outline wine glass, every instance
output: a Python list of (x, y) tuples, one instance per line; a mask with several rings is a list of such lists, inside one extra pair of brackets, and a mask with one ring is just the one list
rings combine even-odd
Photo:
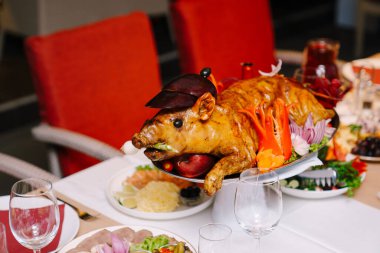
[(9, 219), (11, 231), (18, 242), (25, 247), (33, 250), (34, 253), (40, 253), (42, 248), (49, 244), (53, 240), (57, 233), (59, 227), (60, 221), (59, 211), (56, 198), (53, 192), (51, 182), (37, 178), (28, 178), (17, 182), (12, 186), (9, 207)]
[(235, 207), (234, 205), (235, 216), (239, 224), (245, 232), (257, 239), (257, 251), (260, 251), (260, 238), (272, 232), (279, 223), (282, 212), (282, 193), (280, 189), (279, 177), (274, 171), (270, 171), (264, 174), (260, 173), (257, 168), (252, 168), (242, 172), (240, 176), (235, 195)]

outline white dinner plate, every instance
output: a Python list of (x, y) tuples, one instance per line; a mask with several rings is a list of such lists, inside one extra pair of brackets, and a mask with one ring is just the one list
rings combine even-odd
[(171, 212), (146, 212), (135, 209), (128, 208), (121, 205), (114, 197), (114, 193), (122, 190), (122, 182), (128, 177), (132, 175), (135, 171), (135, 166), (130, 165), (112, 177), (109, 181), (107, 185), (106, 191), (106, 195), (108, 200), (113, 207), (123, 213), (139, 218), (155, 220), (162, 220), (175, 219), (189, 216), (199, 212), (205, 209), (213, 203), (213, 197), (205, 196), (203, 202), (195, 206), (188, 206), (182, 205), (175, 210)]
[[(62, 226), (62, 230), (61, 235), (57, 249), (52, 252), (56, 252), (72, 240), (76, 235), (79, 229), (80, 222), (77, 214), (73, 208), (67, 205), (65, 205), (64, 212), (64, 220)], [(9, 195), (5, 196), (0, 196), (0, 209), (3, 210), (7, 210), (9, 207)], [(57, 202), (60, 203), (60, 201)]]
[(365, 66), (372, 66), (372, 67), (377, 69), (376, 72), (376, 73), (380, 72), (380, 59), (376, 58), (367, 58), (363, 59), (359, 59), (352, 62), (348, 62), (343, 65), (342, 69), (342, 73), (345, 78), (351, 82), (355, 80), (356, 76), (353, 70), (352, 65), (353, 67), (353, 62), (360, 64), (362, 63)]
[[(348, 188), (347, 187), (333, 190), (316, 191), (306, 190), (296, 189), (290, 188), (283, 186), (281, 186), (281, 188), (282, 192), (288, 195), (300, 198), (311, 199), (320, 199), (329, 198), (341, 195), (347, 192)], [(361, 181), (363, 182), (364, 178), (365, 180), (366, 173), (362, 173), (361, 176)]]
[(101, 230), (105, 229), (111, 231), (117, 230), (124, 227), (128, 227), (136, 231), (144, 229), (148, 230), (152, 232), (153, 236), (155, 236), (163, 234), (167, 235), (167, 236), (175, 238), (178, 242), (184, 242), (186, 246), (188, 246), (193, 253), (197, 253), (194, 247), (187, 241), (183, 238), (171, 232), (157, 228), (146, 226), (136, 226), (132, 225), (130, 226), (117, 226), (107, 227), (89, 232), (79, 237), (72, 241), (60, 250), (58, 253), (65, 253), (72, 249), (76, 247), (80, 242), (96, 233)]

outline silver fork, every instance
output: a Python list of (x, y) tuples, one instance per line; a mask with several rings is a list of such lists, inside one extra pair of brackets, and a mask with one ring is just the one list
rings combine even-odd
[(62, 199), (58, 197), (57, 198), (58, 200), (65, 203), (66, 204), (73, 208), (77, 214), (79, 218), (85, 221), (96, 219), (96, 216), (94, 216), (90, 214), (89, 213), (84, 211), (73, 205)]
[(320, 170), (311, 170), (305, 171), (298, 175), (301, 178), (306, 179), (313, 180), (317, 186), (321, 186), (323, 187), (328, 186), (330, 187), (336, 185), (337, 175), (336, 171), (330, 168), (326, 169)]

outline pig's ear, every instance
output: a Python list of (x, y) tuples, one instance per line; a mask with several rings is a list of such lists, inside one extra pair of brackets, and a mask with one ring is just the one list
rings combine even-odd
[(209, 119), (214, 110), (215, 106), (215, 99), (212, 95), (211, 93), (207, 92), (200, 97), (198, 99), (192, 108), (193, 111), (198, 114), (199, 118), (204, 121)]

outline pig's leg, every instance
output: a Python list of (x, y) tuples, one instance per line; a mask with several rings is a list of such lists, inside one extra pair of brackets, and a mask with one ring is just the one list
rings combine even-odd
[(205, 179), (204, 188), (206, 193), (211, 196), (215, 194), (215, 192), (221, 188), (223, 179), (227, 175), (238, 173), (251, 166), (252, 166), (251, 161), (245, 157), (238, 156), (232, 155), (234, 156), (228, 156), (223, 158), (217, 163), (214, 166), (208, 173)]

